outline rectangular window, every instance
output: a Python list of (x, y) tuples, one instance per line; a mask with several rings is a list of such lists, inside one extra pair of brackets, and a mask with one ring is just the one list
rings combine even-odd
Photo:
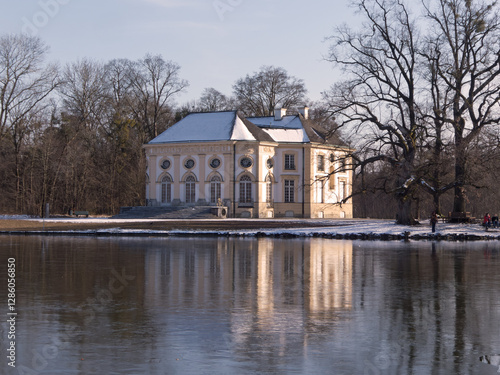
[(335, 190), (335, 184), (336, 180), (335, 173), (335, 168), (334, 166), (330, 166), (329, 185), (330, 190)]
[(251, 185), (251, 183), (247, 183), (246, 186), (246, 194), (245, 202), (250, 203), (252, 202)]
[(295, 159), (293, 154), (285, 154), (285, 162), (284, 169), (287, 170), (295, 170)]
[(221, 197), (221, 183), (219, 182), (211, 182), (211, 203), (216, 204)]
[(347, 194), (346, 187), (346, 182), (344, 181), (339, 181), (339, 199), (340, 201), (344, 200)]
[(284, 180), (284, 189), (285, 189), (284, 193), (285, 203), (293, 203), (294, 201), (294, 180)]
[(239, 202), (242, 203), (246, 203), (248, 204), (252, 202), (252, 186), (251, 181), (244, 181), (240, 180), (240, 197)]
[(162, 203), (171, 203), (171, 184), (165, 184), (165, 183), (161, 185), (162, 189), (161, 193), (161, 197)]
[(191, 182), (187, 182), (186, 185), (186, 203), (195, 203), (195, 183)]
[(325, 171), (324, 155), (318, 155), (317, 158), (317, 170), (323, 172)]

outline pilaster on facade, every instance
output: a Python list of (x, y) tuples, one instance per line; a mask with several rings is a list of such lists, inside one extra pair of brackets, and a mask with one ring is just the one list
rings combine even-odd
[(180, 161), (181, 155), (179, 154), (173, 154), (174, 164), (174, 189), (173, 196), (174, 200), (179, 200), (180, 203), (181, 199), (181, 194), (180, 190), (181, 186), (181, 182), (180, 178), (181, 178), (180, 172), (181, 174)]

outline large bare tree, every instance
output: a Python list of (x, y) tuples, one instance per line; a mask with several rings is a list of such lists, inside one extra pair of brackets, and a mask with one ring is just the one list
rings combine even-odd
[(44, 61), (47, 55), (48, 48), (39, 38), (27, 36), (22, 35), (5, 35), (0, 37), (0, 138), (4, 137), (9, 130), (19, 125), (20, 122), (24, 122), (26, 116), (43, 110), (47, 104), (46, 99), (59, 84), (58, 69), (56, 65), (44, 65)]
[(188, 81), (180, 78), (179, 74), (180, 70), (180, 66), (176, 63), (164, 60), (160, 55), (155, 55), (147, 54), (144, 58), (134, 63), (129, 73), (129, 77), (132, 96), (132, 101), (130, 105), (137, 123), (141, 126), (144, 131), (144, 142), (148, 142), (155, 137), (169, 126), (173, 118), (171, 101), (175, 95), (185, 90), (188, 86)]
[(102, 126), (109, 103), (109, 91), (106, 82), (106, 78), (104, 66), (102, 63), (88, 59), (84, 59), (73, 63), (68, 64), (65, 69), (63, 75), (64, 82), (60, 90), (62, 94), (64, 109), (67, 115), (71, 117), (73, 123), (78, 129), (83, 127), (89, 129), (97, 130)]
[[(101, 169), (106, 175), (107, 193), (107, 203), (110, 211), (116, 212), (121, 205), (142, 204), (146, 172), (145, 156), (142, 149), (142, 142), (144, 131), (139, 127), (137, 122), (134, 118), (134, 112), (130, 105), (134, 103), (130, 78), (134, 65), (129, 59), (117, 59), (109, 62), (105, 67), (110, 100), (107, 122), (102, 132), (106, 146), (101, 152), (106, 160)], [(129, 187), (124, 190), (124, 186)]]
[(427, 63), (422, 72), (422, 80), (425, 86), (425, 99), (421, 107), (422, 111), (422, 118), (426, 123), (426, 132), (421, 147), (420, 163), (423, 177), (422, 186), (425, 192), (432, 196), (433, 211), (439, 214), (443, 214), (441, 204), (441, 197), (455, 186), (454, 175), (451, 166), (453, 162), (450, 144), (451, 134), (445, 121), (443, 114), (449, 111), (452, 104), (452, 97), (450, 88), (442, 84), (438, 74), (441, 61), (441, 56), (434, 46), (434, 41), (428, 39), (421, 50), (421, 55)]
[[(16, 183), (15, 194), (16, 210), (20, 209), (22, 164), (21, 157), (26, 140), (39, 124), (39, 119), (44, 111), (50, 104), (50, 95), (60, 83), (57, 66), (53, 64), (45, 64), (48, 48), (39, 38), (22, 35), (5, 35), (0, 37), (0, 141), (7, 139), (13, 147), (14, 162), (13, 171)], [(7, 164), (3, 163), (3, 168), (8, 168)]]
[(490, 125), (497, 125), (500, 120), (500, 109), (499, 105), (500, 93), (500, 21), (497, 1), (443, 0), (438, 0), (430, 5), (425, 5), (426, 15), (432, 24), (428, 52), (424, 53), (435, 70), (436, 79), (433, 87), (439, 87), (442, 93), (446, 93), (448, 100), (443, 100), (435, 113), (434, 120), (450, 127), (453, 135), (454, 155), (454, 197), (453, 212), (464, 213), (466, 209), (466, 185), (475, 185), (470, 172), (474, 166), (470, 163), (469, 152), (470, 147), (484, 129)]
[[(415, 164), (421, 127), (418, 114), (417, 59), (417, 34), (407, 8), (397, 0), (360, 0), (359, 10), (365, 21), (364, 30), (354, 31), (346, 26), (341, 27), (331, 39), (332, 43), (329, 59), (344, 70), (347, 79), (333, 87), (325, 94), (338, 125), (344, 129), (344, 136), (351, 135), (359, 140), (356, 166), (362, 172), (366, 165), (374, 163), (391, 165), (391, 186), (383, 185), (386, 190), (394, 195), (398, 203), (396, 218), (399, 223), (406, 224), (415, 223), (411, 196), (418, 180)], [(363, 153), (363, 158), (358, 157)]]

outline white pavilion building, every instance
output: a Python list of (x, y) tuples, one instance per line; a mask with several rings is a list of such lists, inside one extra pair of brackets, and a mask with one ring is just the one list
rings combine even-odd
[(147, 177), (146, 194), (147, 204), (151, 206), (201, 205), (205, 206), (222, 204), (228, 208), (229, 217), (271, 218), (276, 217), (320, 218), (352, 218), (352, 199), (342, 202), (350, 195), (352, 183), (352, 171), (343, 167), (349, 164), (350, 149), (341, 141), (328, 136), (328, 132), (312, 122), (308, 117), (308, 108), (304, 107), (298, 115), (286, 115), (286, 109), (275, 110), (275, 116), (243, 118), (236, 111), (195, 113), (190, 114), (145, 145), (147, 161)]

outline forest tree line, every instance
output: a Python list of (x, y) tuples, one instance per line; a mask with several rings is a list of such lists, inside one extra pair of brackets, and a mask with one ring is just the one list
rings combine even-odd
[[(496, 2), (461, 0), (436, 0), (408, 5), (398, 0), (359, 0), (357, 4), (363, 25), (355, 30), (345, 25), (337, 28), (329, 40), (331, 47), (327, 58), (333, 65), (343, 69), (342, 79), (324, 91), (322, 101), (310, 103), (312, 119), (336, 133), (355, 151), (349, 157), (355, 178), (352, 194), (355, 216), (395, 218), (401, 223), (411, 224), (435, 211), (442, 214), (471, 212), (477, 216), (487, 211), (499, 210), (497, 187), (500, 107), (500, 21)], [(72, 209), (84, 209), (96, 214), (114, 214), (121, 206), (144, 205), (146, 165), (142, 146), (191, 111), (239, 110), (243, 116), (272, 116), (275, 107), (294, 108), (308, 103), (305, 83), (280, 67), (266, 66), (235, 81), (231, 95), (226, 95), (213, 88), (206, 88), (198, 100), (177, 106), (175, 99), (189, 86), (178, 64), (159, 55), (148, 54), (139, 60), (117, 59), (104, 63), (86, 59), (60, 66), (47, 63), (48, 47), (40, 39), (23, 35), (0, 36), (0, 102), (1, 212), (41, 215), (46, 203), (50, 203), (52, 213), (65, 213)]]

